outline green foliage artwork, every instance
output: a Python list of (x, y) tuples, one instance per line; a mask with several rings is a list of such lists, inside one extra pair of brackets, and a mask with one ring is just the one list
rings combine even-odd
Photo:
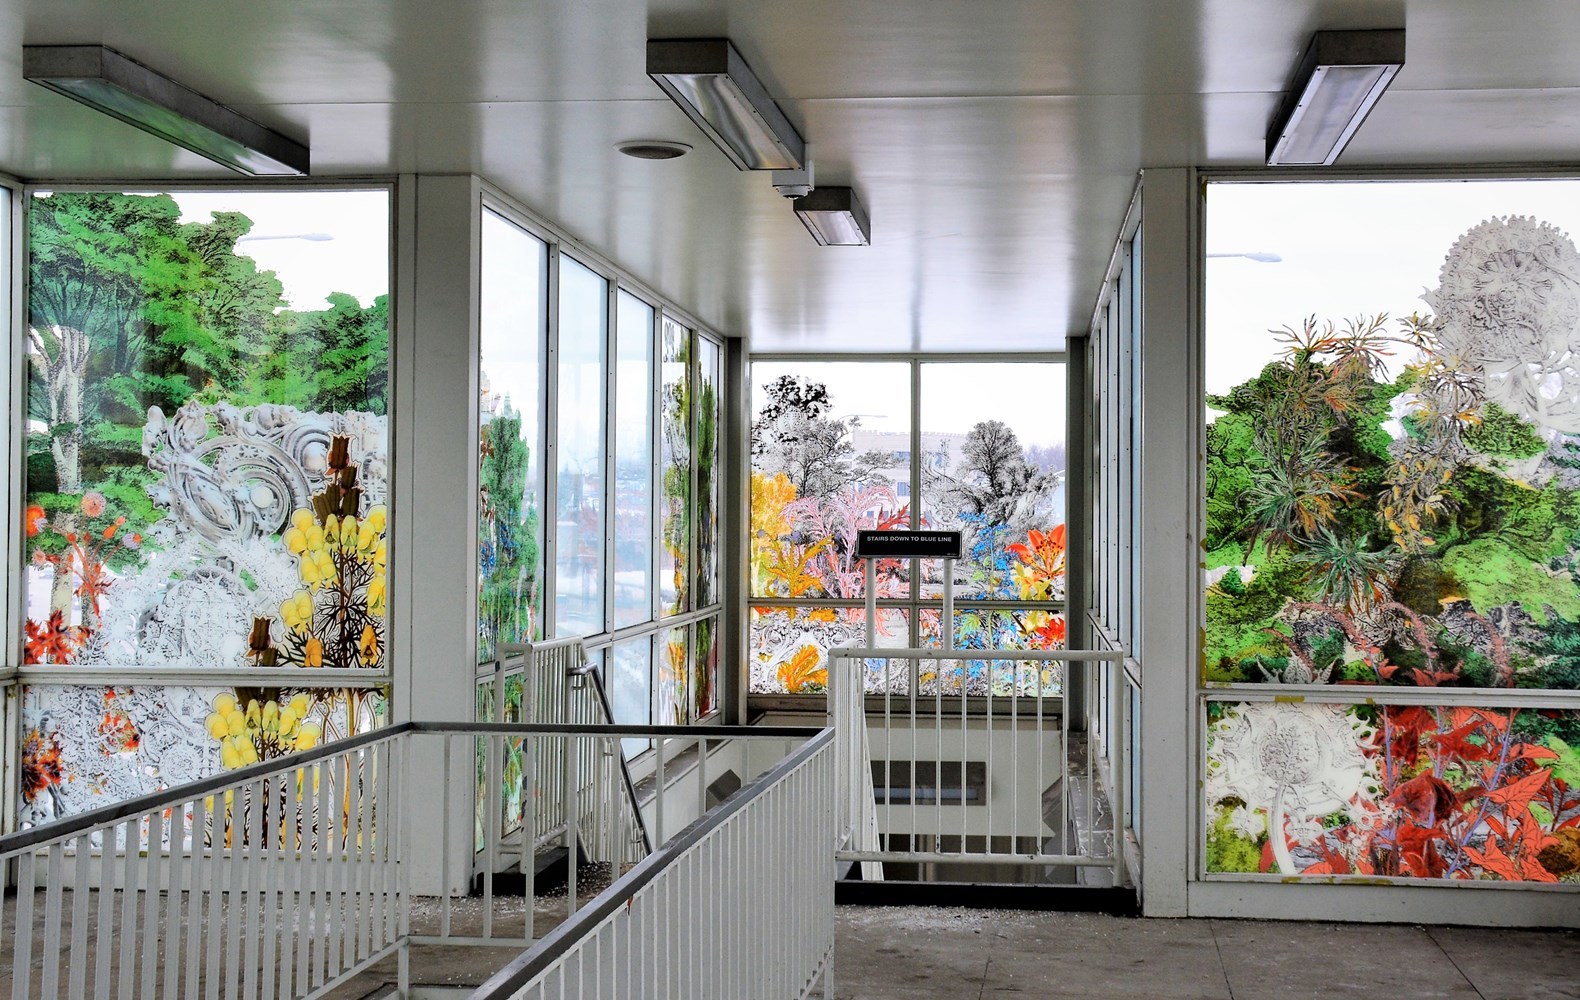
[[(22, 702), (22, 821), (40, 822), (355, 734), (383, 723), (387, 692), (356, 674), (384, 667), (387, 613), (389, 308), (385, 294), (364, 305), (350, 294), (332, 291), (319, 309), (292, 308), (279, 276), (247, 254), (254, 219), (236, 210), (189, 218), (181, 195), (62, 191), (34, 196), (28, 204), (27, 390), (24, 537), (24, 662), (29, 665), (125, 669), (129, 680), (146, 668), (279, 669), (279, 682), (265, 686), (28, 684)], [(388, 200), (385, 191), (238, 195), (300, 211), (302, 198), (359, 201), (359, 213)], [(290, 680), (296, 670), (345, 671), (345, 686), (302, 688)]]
[(1572, 457), (1580, 440), (1580, 376), (1574, 369), (1580, 316), (1580, 257), (1570, 240), (1548, 224), (1514, 216), (1482, 223), (1456, 241), (1427, 300), (1434, 312), (1393, 321), (1379, 314), (1335, 323), (1311, 318), (1277, 332), (1277, 351), (1257, 376), (1209, 399), (1205, 479), (1207, 602), (1203, 673), (1206, 682), (1367, 683), (1437, 686), (1570, 687), (1551, 640), (1580, 621), (1580, 465)]
[[(1436, 287), (1422, 296), (1432, 312), (1393, 321), (1380, 314), (1335, 323), (1312, 318), (1276, 331), (1277, 350), (1257, 375), (1208, 400), (1205, 497), (1206, 593), (1203, 682), (1576, 691), (1580, 680), (1580, 356), (1580, 253), (1562, 232), (1533, 218), (1507, 217), (1481, 222), (1450, 247)], [(1580, 712), (1400, 703), (1210, 702), (1207, 717), (1205, 864), (1208, 872), (1297, 876), (1580, 883), (1580, 790), (1575, 750)]]

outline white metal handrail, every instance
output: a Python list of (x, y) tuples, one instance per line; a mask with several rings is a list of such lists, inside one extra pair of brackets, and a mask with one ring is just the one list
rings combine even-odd
[(0, 942), (0, 958), (9, 950), (12, 1000), (33, 997), (185, 996), (316, 996), (332, 989), (396, 949), (405, 931), (405, 889), (399, 865), (404, 825), (397, 821), (407, 727), (395, 727), (0, 837), (0, 861), (16, 868), (16, 895), (5, 902), (12, 940)]
[(833, 884), (828, 852), (834, 837), (837, 772), (832, 730), (824, 729), (772, 769), (636, 867), (472, 995), (479, 1000), (621, 1000), (640, 995), (694, 998), (805, 998), (820, 986), (823, 997), (833, 996)]
[[(444, 760), (446, 774), (484, 743), (519, 742), (530, 760), (555, 748), (568, 767), (569, 815), (578, 815), (585, 747), (617, 748), (623, 738), (682, 741), (702, 736), (691, 727), (586, 726), (410, 722), (1, 837), (0, 862), (16, 869), (18, 890), (0, 905), (0, 989), (14, 998), (97, 997), (319, 998), (393, 953), (398, 953), (400, 989), (409, 990), (408, 948), (414, 944), (527, 946), (537, 937), (532, 903), (501, 908), (516, 924), (497, 917), (492, 882), (484, 882), (480, 922), (456, 920), (453, 898), (442, 896), (437, 922), (414, 930), (410, 896), (414, 823), (440, 827), (440, 886), (451, 886), (451, 857), (473, 831), (451, 821), (472, 813), (452, 798), (467, 787), (446, 781), (438, 811), (402, 809), (416, 760)], [(744, 743), (785, 749), (831, 732), (809, 728), (709, 727), (705, 738), (717, 751), (739, 741), (741, 761), (767, 758), (745, 753)], [(682, 784), (656, 791), (672, 817), (707, 816), (706, 790)], [(831, 833), (812, 838), (819, 855), (792, 853), (778, 866), (803, 865), (827, 882)], [(768, 923), (779, 899), (754, 896), (741, 903), (765, 911), (751, 918)], [(567, 904), (572, 915), (579, 909), (573, 864)], [(759, 778), (751, 797), (771, 794)], [(693, 882), (673, 882), (692, 894), (701, 891)], [(635, 869), (619, 866), (616, 885)], [(814, 812), (811, 792), (797, 800)], [(832, 801), (829, 782), (815, 794)], [(786, 801), (777, 790), (766, 801)]]
[[(830, 717), (849, 753), (871, 774), (875, 763), (885, 779), (874, 791), (882, 848), (843, 846), (835, 852), (839, 861), (1097, 867), (1110, 868), (1116, 886), (1123, 883), (1123, 740), (1105, 737), (1121, 731), (1123, 705), (1110, 698), (1107, 718), (1098, 720), (1083, 759), (1071, 759), (1070, 705), (1044, 692), (1044, 671), (1033, 669), (1029, 686), (1014, 665), (1058, 663), (1065, 672), (1081, 674), (1087, 692), (1117, 678), (1124, 658), (1123, 651), (906, 649), (852, 648), (830, 650), (831, 705), (845, 706)], [(882, 674), (890, 677), (889, 660), (904, 664), (908, 680), (904, 692), (884, 684), (881, 712), (856, 711), (847, 702), (863, 705), (864, 674), (873, 660), (883, 661)], [(1097, 783), (1106, 776), (1109, 793), (1108, 822), (1097, 823)], [(1044, 798), (1056, 785), (1057, 827), (1050, 829), (1045, 820)], [(996, 695), (998, 663), (1010, 663), (1004, 692)], [(1085, 830), (1077, 831), (1071, 807), (1084, 804)], [(986, 676), (973, 685), (967, 664), (982, 663)], [(958, 768), (955, 786), (946, 788), (945, 773)], [(1082, 779), (1079, 800), (1071, 789), (1077, 776)], [(1097, 768), (1099, 753), (1107, 760), (1106, 775)], [(979, 772), (979, 787), (968, 779)]]

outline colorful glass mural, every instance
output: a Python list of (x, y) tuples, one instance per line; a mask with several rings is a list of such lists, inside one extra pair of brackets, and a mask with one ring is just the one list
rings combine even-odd
[[(785, 607), (752, 607), (751, 612), (750, 690), (754, 693), (815, 694), (828, 690), (828, 650), (865, 644), (865, 610), (858, 607)], [(910, 641), (910, 622), (907, 610), (896, 608), (877, 609), (877, 646), (903, 649)], [(885, 668), (888, 672), (888, 689), (895, 692), (908, 691), (909, 667), (899, 662), (869, 660), (863, 683), (868, 692), (877, 693), (885, 690)]]
[[(1064, 446), (1065, 368), (1058, 364), (933, 364), (921, 365), (922, 398), (921, 461), (922, 527), (962, 531), (964, 555), (954, 566), (955, 597), (1032, 601), (1064, 600)], [(938, 597), (942, 591), (942, 561), (926, 560), (923, 565), (923, 596)], [(962, 386), (977, 387), (979, 392), (960, 392)]]
[(696, 442), (697, 498), (696, 508), (697, 560), (695, 585), (696, 607), (704, 608), (719, 601), (718, 573), (720, 464), (721, 394), (722, 360), (720, 347), (709, 339), (698, 337), (697, 348), (699, 385), (696, 396)]
[[(754, 362), (750, 538), (751, 596), (775, 602), (753, 607), (750, 691), (761, 693), (816, 693), (826, 688), (827, 649), (864, 642), (865, 561), (855, 558), (856, 535), (863, 529), (943, 528), (961, 531), (966, 556), (955, 564), (953, 582), (957, 597), (1005, 602), (995, 610), (957, 606), (953, 641), (962, 649), (1016, 648), (1057, 649), (1064, 643), (1066, 537), (1063, 519), (1064, 447), (1064, 367), (1052, 363), (812, 362)], [(873, 567), (880, 609), (879, 645), (902, 646), (937, 643), (943, 591), (942, 560), (920, 560), (921, 587), (912, 592), (913, 559), (883, 559)], [(1023, 664), (990, 671), (982, 661), (971, 661), (967, 687), (1055, 695), (1061, 690), (1058, 670)], [(865, 679), (868, 691), (908, 690), (910, 667), (872, 663)], [(912, 387), (921, 386), (921, 427), (912, 427)], [(913, 504), (919, 480), (923, 506)]]
[[(955, 608), (955, 650), (1055, 650), (1065, 648), (1066, 619), (1062, 613), (1039, 609), (995, 610), (969, 606)], [(936, 675), (943, 677), (944, 691), (958, 693), (963, 679), (967, 695), (1057, 696), (1062, 692), (1063, 674), (1061, 665), (1051, 662), (966, 659), (938, 667)], [(924, 608), (920, 612), (920, 636), (922, 646), (940, 646), (942, 610)], [(931, 678), (923, 675), (921, 690), (930, 691)]]
[(662, 321), (660, 368), (660, 471), (662, 494), (660, 501), (661, 535), (659, 584), (660, 582), (660, 615), (680, 614), (689, 608), (689, 554), (694, 526), (691, 467), (692, 439), (690, 366), (692, 355), (690, 332), (666, 316)]
[(542, 586), (541, 459), (543, 452), (541, 370), (546, 324), (547, 244), (492, 212), (482, 212), (479, 390), (479, 660), (493, 659), (497, 643), (521, 643), (541, 638)]
[(1580, 711), (1428, 706), (1213, 702), (1208, 708), (1206, 869), (1214, 873), (1243, 872), (1306, 876), (1356, 875), (1432, 879), (1580, 883)]
[(257, 217), (267, 223), (312, 210), (379, 230), (359, 248), (329, 250), (314, 270), (356, 278), (348, 255), (376, 246), (387, 263), (387, 192), (333, 192), (208, 195), (59, 192), (33, 197), (30, 210), (24, 663), (113, 666), (376, 668), (384, 666), (387, 511), (389, 347), (387, 269), (314, 302), (258, 262), (265, 252), (246, 245)]
[(237, 688), (161, 686), (27, 685), (21, 698), (20, 821), (28, 826), (154, 792), (367, 731), (383, 724), (388, 711), (383, 689), (349, 688)]
[[(1400, 246), (1383, 273), (1404, 284), (1395, 297), (1407, 300), (1425, 284), (1412, 312), (1390, 315), (1365, 302), (1347, 317), (1289, 316), (1263, 322), (1267, 336), (1240, 327), (1267, 314), (1255, 301), (1241, 310), (1246, 279), (1208, 279), (1209, 318), (1205, 501), (1206, 625), (1203, 670), (1204, 681), (1577, 689), (1580, 680), (1580, 251), (1552, 221), (1523, 216), (1487, 217), (1474, 185), (1393, 184), (1307, 188), (1342, 227), (1363, 207), (1377, 249)], [(1217, 189), (1209, 196), (1209, 215), (1273, 215), (1295, 195), (1288, 184)], [(1457, 231), (1430, 255), (1413, 233), (1388, 229), (1403, 205)], [(1281, 288), (1328, 288), (1357, 265), (1325, 265), (1315, 249)], [(1541, 181), (1496, 189), (1532, 197)], [(1306, 236), (1319, 246), (1327, 233)]]

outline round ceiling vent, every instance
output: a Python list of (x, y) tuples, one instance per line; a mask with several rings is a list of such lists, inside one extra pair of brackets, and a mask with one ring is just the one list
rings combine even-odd
[(627, 141), (616, 144), (616, 149), (623, 154), (640, 159), (655, 160), (664, 160), (676, 158), (684, 155), (691, 150), (692, 146), (677, 141), (649, 139)]

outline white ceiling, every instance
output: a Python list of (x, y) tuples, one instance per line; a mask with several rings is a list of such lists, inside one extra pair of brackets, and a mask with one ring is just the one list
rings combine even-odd
[[(1575, 161), (1580, 139), (1580, 3), (1570, 0), (892, 0), (160, 0), (5, 0), (0, 15), (0, 169), (25, 178), (227, 178), (224, 170), (21, 80), (21, 44), (106, 43), (312, 146), (315, 176), (471, 171), (493, 181), (726, 333), (748, 335), (757, 351), (1058, 350), (1067, 330), (1084, 328), (1138, 169), (1145, 165), (1257, 165), (1277, 95), (1312, 30), (1406, 26), (1408, 64), (1340, 162), (1344, 165)], [(870, 248), (817, 248), (762, 174), (736, 172), (644, 75), (645, 41), (649, 37), (730, 36), (814, 147), (818, 181), (855, 186), (873, 216)], [(642, 162), (616, 154), (613, 143), (630, 138), (679, 138), (697, 149), (677, 162)]]

